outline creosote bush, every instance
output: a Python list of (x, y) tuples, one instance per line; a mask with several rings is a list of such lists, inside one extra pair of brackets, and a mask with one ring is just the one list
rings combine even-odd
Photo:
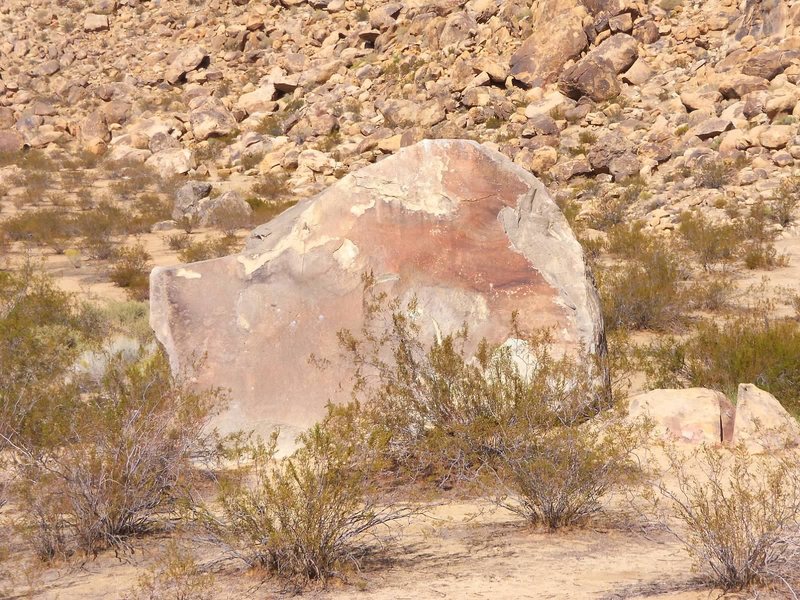
[(251, 455), (252, 461), (242, 470), (229, 475), (221, 484), (219, 499), (222, 515), (217, 517), (209, 510), (202, 511), (199, 518), (210, 538), (230, 556), (252, 567), (260, 567), (275, 575), (302, 585), (312, 581), (324, 581), (333, 577), (346, 578), (348, 572), (357, 569), (362, 556), (368, 552), (370, 543), (376, 540), (380, 528), (409, 515), (410, 509), (379, 497), (374, 477), (381, 465), (376, 439), (363, 439), (358, 424), (359, 416), (357, 406), (340, 408), (330, 407), (328, 417), (298, 438), (301, 447), (287, 458), (277, 459), (277, 434), (267, 444), (260, 442), (239, 448)]
[(119, 355), (109, 357), (106, 372), (99, 381), (83, 380), (81, 400), (60, 398), (58, 411), (73, 409), (67, 421), (57, 424), (62, 436), (47, 443), (19, 445), (14, 460), (13, 492), (22, 513), (21, 521), (28, 538), (42, 559), (66, 557), (74, 553), (93, 556), (103, 549), (130, 550), (130, 538), (153, 530), (183, 502), (189, 499), (194, 470), (191, 458), (208, 446), (206, 428), (210, 418), (222, 405), (223, 397), (218, 391), (192, 392), (183, 378), (172, 376), (166, 357), (160, 352), (149, 354), (143, 351), (132, 363)]
[(229, 255), (236, 251), (239, 241), (235, 235), (225, 235), (205, 240), (191, 241), (183, 248), (179, 251), (178, 256), (179, 260), (186, 263), (197, 262)]
[(143, 246), (137, 245), (116, 250), (110, 272), (109, 277), (116, 285), (125, 289), (129, 297), (133, 300), (145, 300), (149, 294), (150, 255)]
[[(669, 530), (682, 542), (698, 568), (707, 575), (710, 583), (726, 591), (746, 589), (753, 586), (774, 583), (782, 588), (795, 578), (800, 560), (800, 479), (797, 474), (800, 467), (797, 454), (752, 454), (743, 445), (730, 449), (704, 446), (688, 457), (680, 455), (673, 449), (668, 451), (669, 471), (676, 477), (676, 484), (660, 481), (654, 499), (656, 510)], [(667, 516), (674, 518), (684, 527), (675, 527)]]
[(667, 243), (656, 236), (648, 237), (635, 225), (629, 228), (622, 226), (614, 231), (610, 237), (609, 247), (613, 251), (622, 252), (629, 258), (625, 264), (614, 264), (603, 269), (598, 275), (598, 284), (603, 302), (603, 312), (605, 325), (611, 330), (623, 328), (665, 330), (680, 324), (686, 307), (685, 293), (680, 284), (684, 276), (679, 260)]

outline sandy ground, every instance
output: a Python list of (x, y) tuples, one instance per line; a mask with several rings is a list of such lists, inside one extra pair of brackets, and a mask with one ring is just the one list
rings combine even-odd
[[(353, 598), (388, 600), (448, 599), (456, 600), (571, 599), (615, 600), (645, 598), (680, 600), (699, 600), (717, 597), (712, 591), (698, 587), (689, 557), (677, 541), (664, 532), (619, 526), (614, 515), (604, 517), (588, 528), (554, 533), (530, 530), (508, 513), (482, 503), (456, 503), (437, 506), (407, 523), (388, 543), (381, 559), (364, 565), (355, 585), (339, 584), (332, 589), (303, 592), (302, 596), (322, 600), (342, 600)], [(111, 552), (83, 565), (38, 574), (38, 590), (29, 597), (41, 599), (80, 600), (120, 599), (137, 584), (140, 574), (161, 564), (165, 540), (151, 539), (139, 545), (135, 554), (118, 561)], [(250, 574), (228, 568), (215, 574), (214, 599), (291, 597), (290, 592)], [(186, 542), (202, 560), (210, 556), (208, 548)], [(759, 598), (781, 598), (762, 591)]]

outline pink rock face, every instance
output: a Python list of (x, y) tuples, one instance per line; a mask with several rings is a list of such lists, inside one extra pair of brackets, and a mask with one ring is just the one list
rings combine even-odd
[[(358, 332), (362, 324), (363, 273), (372, 271), (378, 288), (403, 299), (418, 298), (417, 318), (426, 342), (468, 324), (473, 339), (502, 343), (509, 339), (512, 312), (517, 311), (523, 333), (552, 327), (560, 350), (604, 352), (599, 304), (575, 237), (540, 181), (499, 154), (470, 141), (425, 141), (344, 178), (317, 197), (302, 202), (271, 222), (255, 230), (241, 255), (154, 271), (151, 277), (151, 322), (177, 370), (187, 365), (193, 356), (206, 358), (198, 374), (198, 384), (230, 387), (233, 402), (218, 424), (223, 430), (250, 429), (265, 432), (278, 425), (288, 436), (321, 418), (326, 402), (348, 400), (351, 368), (339, 348), (336, 335), (341, 328)], [(308, 364), (311, 355), (332, 361), (324, 371)]]

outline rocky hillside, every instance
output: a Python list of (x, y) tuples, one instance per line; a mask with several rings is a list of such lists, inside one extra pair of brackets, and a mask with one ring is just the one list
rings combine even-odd
[[(103, 156), (109, 160), (142, 162), (166, 176), (237, 181), (243, 189), (264, 174), (289, 176), (292, 193), (306, 197), (344, 174), (424, 138), (467, 137), (491, 144), (524, 167), (552, 181), (563, 196), (571, 183), (589, 175), (600, 186), (575, 195), (586, 213), (620, 198), (620, 184), (639, 175), (646, 181), (646, 199), (623, 208), (659, 229), (674, 227), (674, 215), (686, 206), (716, 205), (722, 188), (726, 201), (748, 204), (769, 196), (800, 158), (797, 124), (800, 68), (799, 3), (789, 0), (734, 0), (637, 2), (630, 0), (469, 0), (378, 2), (355, 0), (96, 0), (11, 0), (0, 5), (0, 153), (27, 147)], [(737, 169), (717, 182), (701, 168), (721, 158), (736, 161)]]

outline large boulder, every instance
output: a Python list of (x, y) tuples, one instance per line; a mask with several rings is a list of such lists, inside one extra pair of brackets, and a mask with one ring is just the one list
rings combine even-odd
[(533, 21), (531, 34), (510, 59), (511, 75), (526, 86), (542, 86), (556, 81), (566, 62), (579, 56), (589, 43), (582, 23), (587, 14), (586, 10), (578, 0), (537, 0), (531, 10)]
[(717, 444), (729, 441), (732, 436), (734, 421), (734, 408), (728, 399), (720, 392), (702, 388), (688, 389), (658, 389), (632, 396), (628, 401), (628, 411), (630, 419), (649, 418), (654, 426), (654, 434), (671, 440), (694, 444)]
[(587, 96), (596, 102), (602, 102), (617, 97), (620, 93), (621, 89), (612, 65), (609, 61), (598, 57), (588, 56), (583, 59), (562, 73), (559, 82), (559, 90), (570, 98), (577, 99)]
[(788, 16), (788, 8), (784, 0), (744, 0), (744, 8), (742, 16), (738, 22), (735, 37), (739, 40), (750, 34), (757, 39), (772, 37), (781, 38), (785, 35)]
[[(464, 140), (423, 141), (347, 176), (317, 196), (301, 202), (253, 232), (242, 254), (188, 265), (154, 269), (151, 278), (151, 325), (168, 353), (174, 369), (183, 369), (196, 358), (206, 357), (196, 375), (198, 384), (230, 388), (233, 402), (217, 424), (224, 431), (243, 428), (265, 432), (277, 425), (288, 436), (320, 419), (327, 401), (348, 401), (352, 365), (342, 356), (336, 333), (345, 328), (357, 333), (363, 324), (363, 274), (373, 272), (376, 289), (404, 301), (417, 296), (415, 316), (425, 343), (467, 325), (473, 339), (505, 344), (512, 336), (513, 313), (523, 334), (552, 327), (556, 352), (604, 352), (603, 330), (597, 293), (587, 272), (580, 245), (544, 186), (532, 175), (488, 147)], [(332, 361), (326, 370), (309, 366), (311, 355)]]

